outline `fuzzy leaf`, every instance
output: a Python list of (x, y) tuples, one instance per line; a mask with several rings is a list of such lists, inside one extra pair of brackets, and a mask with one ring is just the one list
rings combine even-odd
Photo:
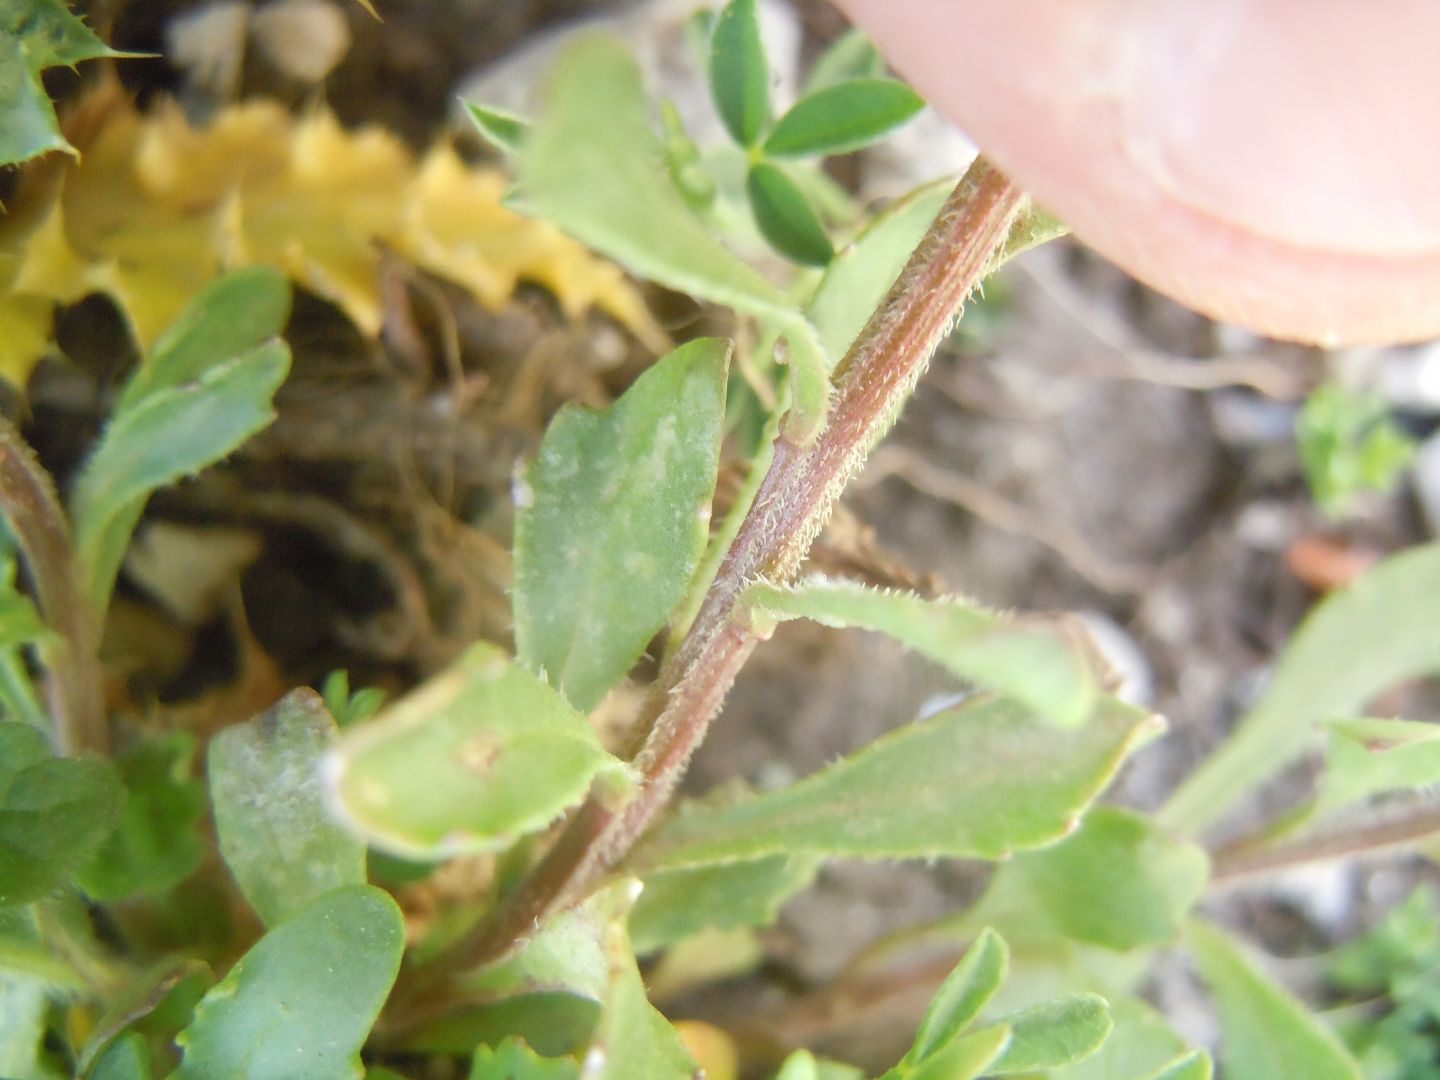
[(1009, 950), (1003, 938), (987, 927), (974, 941), (964, 957), (933, 997), (904, 1061), (908, 1063), (918, 1063), (938, 1053), (951, 1042), (970, 1024), (999, 989), (1008, 972)]
[(571, 405), (553, 419), (538, 453), (521, 480), (515, 544), (514, 618), (518, 659), (544, 677), (582, 711), (590, 711), (629, 670), (681, 600), (704, 551), (722, 436), (729, 343), (703, 338), (680, 347), (645, 373), (611, 408), (601, 413)]
[(1190, 925), (1190, 942), (1198, 968), (1219, 1004), (1223, 1040), (1221, 1058), (1227, 1080), (1288, 1080), (1301, 1076), (1308, 1080), (1361, 1080), (1362, 1072), (1337, 1037), (1290, 994), (1268, 978), (1225, 933), (1198, 920)]
[(336, 804), (353, 826), (372, 843), (401, 856), (424, 858), (502, 849), (523, 835), (542, 828), (585, 795), (593, 779), (604, 773), (617, 780), (625, 775), (624, 766), (606, 752), (584, 718), (546, 684), (511, 662), (499, 649), (484, 643), (471, 647), (458, 662), (382, 712), (374, 720), (347, 730), (325, 761), (324, 772)]
[(501, 109), (476, 103), (466, 103), (467, 111), (482, 137), (494, 147), (506, 153), (517, 154), (521, 151), (530, 126), (529, 122), (517, 115)]
[(833, 255), (834, 249), (815, 212), (798, 186), (779, 166), (762, 161), (751, 167), (747, 176), (746, 189), (756, 223), (765, 239), (781, 254), (801, 264), (824, 266)]
[(658, 870), (646, 875), (644, 888), (630, 915), (630, 932), (636, 953), (643, 955), (705, 930), (770, 925), (784, 902), (811, 882), (818, 867), (818, 859), (780, 855), (744, 862), (677, 870)]
[(468, 1080), (576, 1080), (579, 1068), (572, 1058), (542, 1058), (520, 1039), (511, 1037), (494, 1047), (482, 1045), (478, 1048), (472, 1062)]
[(719, 115), (734, 140), (743, 147), (753, 146), (770, 122), (769, 90), (770, 72), (761, 34), (757, 0), (731, 0), (719, 14), (712, 29), (709, 71), (711, 93)]
[(342, 886), (366, 882), (365, 844), (334, 820), (328, 808), (319, 772), (320, 759), (337, 735), (337, 727), (315, 692), (302, 688), (291, 693), (264, 714), (244, 724), (227, 727), (212, 739), (208, 752), (208, 775), (221, 854), (245, 897), (268, 926), (275, 926), (317, 897)]
[(886, 67), (884, 59), (867, 37), (860, 30), (852, 29), (837, 39), (821, 53), (812, 66), (804, 84), (803, 95), (808, 97), (816, 92), (852, 79), (870, 79), (883, 77)]
[(142, 740), (114, 759), (128, 794), (113, 830), (88, 864), (75, 877), (90, 898), (105, 901), (160, 894), (187, 878), (199, 866), (206, 848), (195, 828), (207, 808), (203, 784), (194, 776), (195, 737), (187, 732), (174, 732)]
[[(1099, 1050), (1083, 1060), (1052, 1072), (1049, 1080), (1151, 1080), (1154, 1073), (1163, 1076), (1166, 1069), (1209, 1067), (1209, 1056), (1199, 1051), (1192, 1051), (1160, 1014), (1136, 999), (1113, 994), (1109, 1000), (1114, 1029)], [(1182, 1070), (1174, 1080), (1199, 1080)]]
[(1075, 940), (1119, 950), (1171, 942), (1178, 936), (1188, 912), (1200, 895), (1208, 879), (1208, 857), (1196, 844), (1166, 836), (1140, 814), (1113, 807), (1098, 807), (1087, 814), (1078, 831), (1053, 846), (1018, 857), (1007, 870), (1025, 882), (1035, 903), (1046, 912), (1063, 934)]
[(778, 290), (716, 240), (710, 227), (693, 214), (663, 169), (664, 149), (649, 121), (649, 105), (638, 66), (620, 42), (599, 36), (579, 39), (565, 53), (552, 73), (548, 104), (528, 138), (520, 158), (518, 190), (525, 210), (548, 220), (638, 274), (680, 292), (762, 317), (795, 318), (795, 311)]
[(847, 581), (814, 579), (789, 588), (760, 584), (746, 591), (747, 600), (755, 614), (774, 619), (807, 618), (835, 627), (857, 627), (887, 634), (966, 680), (1012, 698), (1054, 722), (1067, 727), (1084, 723), (1096, 706), (1101, 691), (1094, 651), (1082, 624), (1065, 617), (1004, 616), (956, 599), (930, 601), (913, 594), (879, 591)]
[(1440, 621), (1434, 618), (1428, 599), (1440, 594), (1440, 543), (1410, 549), (1381, 563), (1348, 588), (1330, 595), (1306, 618), (1289, 643), (1260, 701), (1250, 710), (1220, 749), (1189, 777), (1159, 813), (1159, 824), (1189, 834), (1204, 828), (1232, 806), (1235, 800), (1307, 751), (1317, 719), (1359, 714), (1373, 696), (1402, 680), (1440, 671)]
[(380, 889), (358, 884), (319, 897), (267, 933), (197, 1005), (192, 1023), (175, 1039), (183, 1048), (183, 1061), (171, 1080), (276, 1080), (281, 1077), (304, 1077), (308, 1080), (351, 1080), (362, 1075), (359, 1052), (398, 972), (404, 941), (403, 919), (396, 903)]
[(725, 805), (696, 805), (681, 811), (642, 851), (639, 862), (647, 866), (679, 867), (757, 858), (783, 852), (859, 858), (1004, 857), (1012, 852), (1053, 842), (1075, 828), (1077, 817), (1105, 787), (1129, 752), (1157, 730), (1159, 720), (1107, 698), (1089, 724), (1077, 729), (1057, 729), (1012, 702), (980, 698), (888, 734), (857, 753), (786, 788)]
[(111, 764), (97, 760), (54, 757), (44, 736), (33, 727), (19, 721), (0, 721), (0, 906), (22, 903), (42, 896), (87, 862), (114, 827), (125, 792)]
[(1065, 994), (1004, 1018), (1000, 1022), (1010, 1028), (1011, 1039), (1004, 1053), (986, 1069), (987, 1074), (1006, 1075), (1060, 1067), (1083, 1059), (1096, 1051), (1103, 1044), (1113, 1025), (1106, 1001), (1095, 993)]
[(777, 123), (764, 144), (766, 154), (783, 157), (844, 154), (870, 145), (910, 120), (924, 107), (924, 101), (913, 89), (899, 81), (883, 78), (861, 78), (847, 80), (817, 91), (801, 99)]
[(693, 1080), (698, 1069), (674, 1028), (650, 1002), (626, 934), (624, 919), (615, 919), (610, 926), (605, 941), (610, 973), (610, 982), (594, 1040), (585, 1057), (583, 1080)]
[(1428, 786), (1440, 781), (1440, 724), (1392, 719), (1361, 719), (1333, 720), (1326, 725), (1330, 735), (1328, 756), (1317, 809), (1324, 813), (1380, 793)]

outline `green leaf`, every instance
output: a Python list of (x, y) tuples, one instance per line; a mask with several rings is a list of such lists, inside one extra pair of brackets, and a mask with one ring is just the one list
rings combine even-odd
[(49, 631), (30, 599), (19, 592), (15, 585), (15, 562), (13, 558), (0, 557), (0, 649), (11, 649), (37, 642), (46, 637)]
[(779, 253), (801, 264), (824, 266), (834, 254), (834, 249), (817, 216), (799, 187), (779, 166), (766, 162), (760, 162), (751, 167), (747, 175), (746, 190), (757, 226), (764, 237)]
[(1327, 812), (1381, 793), (1423, 787), (1440, 781), (1440, 724), (1392, 719), (1363, 719), (1331, 720), (1326, 726), (1331, 737), (1317, 810)]
[(1342, 514), (1357, 495), (1367, 491), (1383, 491), (1391, 489), (1414, 456), (1418, 443), (1388, 416), (1388, 405), (1380, 394), (1359, 394), (1334, 381), (1321, 384), (1307, 399), (1296, 424), (1297, 446), (1306, 478), (1319, 507), (1334, 517)]
[(97, 760), (54, 757), (44, 736), (32, 726), (18, 721), (0, 721), (0, 906), (25, 902), (43, 896), (89, 859), (113, 828), (124, 798), (124, 790), (111, 764)]
[(0, 164), (18, 163), (52, 150), (74, 151), (59, 130), (54, 109), (39, 77), (43, 70), (58, 66), (73, 66), (82, 60), (123, 55), (112, 51), (58, 0), (0, 0)]
[(469, 1080), (576, 1080), (579, 1071), (576, 1062), (569, 1058), (542, 1058), (520, 1039), (508, 1038), (495, 1047), (480, 1045), (472, 1061)]
[(985, 275), (992, 274), (1013, 259), (1036, 247), (1067, 235), (1069, 230), (1065, 224), (1041, 208), (1027, 202), (1014, 221), (1004, 242), (993, 255), (985, 271)]
[(137, 373), (75, 485), (70, 501), (76, 550), (86, 574), (88, 596), (99, 610), (104, 611), (129, 539), (150, 495), (157, 489), (198, 471), (226, 456), (275, 417), (270, 402), (289, 369), (289, 350), (282, 341), (256, 343), (284, 315), (277, 298), (273, 271), (240, 271), (213, 284), (196, 298), (160, 342), (151, 361)]
[(552, 221), (591, 248), (619, 262), (638, 275), (660, 282), (673, 290), (756, 315), (794, 318), (795, 311), (782, 294), (716, 240), (710, 228), (691, 212), (663, 169), (664, 150), (649, 121), (649, 106), (638, 66), (622, 44), (606, 37), (581, 37), (564, 53), (552, 76), (548, 103), (526, 143), (519, 162), (519, 186), (525, 211)]
[(1075, 940), (1119, 950), (1171, 942), (1178, 936), (1189, 911), (1201, 894), (1208, 879), (1209, 858), (1197, 845), (1165, 835), (1140, 813), (1102, 805), (1091, 810), (1075, 833), (1049, 848), (1020, 856), (1006, 869), (1027, 884), (1031, 898), (1065, 935)]
[(195, 872), (204, 855), (204, 843), (195, 828), (206, 810), (205, 788), (193, 773), (196, 739), (187, 732), (175, 732), (141, 740), (114, 759), (128, 794), (115, 827), (91, 860), (76, 875), (77, 881), (92, 899), (109, 901), (163, 893)]
[(773, 923), (783, 903), (811, 882), (818, 868), (817, 859), (779, 855), (746, 862), (673, 870), (657, 870), (645, 875), (644, 888), (631, 913), (629, 930), (636, 951), (640, 956), (677, 942), (706, 929), (730, 929), (747, 926), (765, 926)]
[(466, 104), (466, 109), (481, 136), (496, 149), (509, 154), (517, 154), (521, 152), (530, 127), (529, 121), (506, 110), (471, 102)]
[(845, 355), (872, 312), (877, 308), (953, 190), (954, 181), (946, 178), (910, 193), (875, 218), (855, 240), (835, 254), (807, 306), (807, 314), (817, 330), (828, 356), (835, 361)]
[(712, 29), (709, 71), (711, 93), (721, 119), (734, 140), (743, 147), (752, 147), (770, 122), (769, 88), (770, 72), (761, 35), (757, 0), (731, 0), (719, 14)]
[(1006, 1075), (1060, 1067), (1083, 1059), (1098, 1050), (1109, 1034), (1113, 1025), (1106, 1000), (1091, 992), (1062, 995), (1004, 1018), (1000, 1022), (1010, 1028), (1011, 1039), (1004, 1053), (987, 1068), (987, 1074)]
[(319, 772), (321, 758), (337, 736), (337, 728), (317, 694), (305, 688), (290, 693), (266, 713), (244, 724), (227, 727), (212, 739), (208, 753), (208, 775), (221, 854), (244, 895), (267, 926), (274, 926), (320, 896), (342, 886), (365, 883), (366, 859), (364, 843), (335, 821), (329, 810)]
[(219, 362), (251, 352), (283, 333), (291, 311), (291, 288), (285, 275), (269, 267), (255, 266), (234, 270), (206, 286), (191, 299), (174, 323), (163, 331), (149, 354), (124, 387), (116, 406), (116, 413), (135, 407), (161, 390), (178, 388), (201, 378)]
[(599, 1004), (591, 998), (562, 991), (520, 995), (451, 1013), (422, 1026), (405, 1038), (404, 1046), (407, 1051), (457, 1056), (470, 1054), (481, 1044), (496, 1045), (508, 1038), (520, 1038), (545, 1058), (584, 1052), (598, 1021)]
[(613, 922), (624, 917), (630, 896), (624, 890), (610, 889), (599, 892), (585, 902), (551, 918), (513, 954), (466, 977), (463, 984), (466, 994), (488, 998), (512, 997), (530, 993), (563, 991), (603, 1002), (610, 984), (611, 966), (605, 943)]
[(1004, 1054), (1012, 1039), (1011, 1029), (1005, 1024), (997, 1024), (963, 1037), (954, 1038), (931, 1056), (924, 1059), (909, 1072), (896, 1069), (897, 1079), (910, 1080), (968, 1080), (990, 1072), (992, 1064)]
[(609, 410), (599, 412), (572, 405), (562, 410), (551, 423), (537, 455), (520, 480), (515, 538), (514, 618), (518, 659), (563, 692), (576, 708), (588, 712), (627, 673), (683, 597), (704, 550), (719, 459), (730, 345), (718, 339), (700, 339), (678, 348), (647, 371)]
[(622, 764), (606, 753), (584, 718), (544, 682), (510, 662), (499, 649), (484, 643), (472, 647), (457, 663), (384, 711), (373, 721), (344, 732), (323, 769), (337, 805), (360, 833), (379, 847), (414, 859), (502, 849), (519, 837), (542, 828), (584, 796), (592, 780), (603, 773), (615, 781), (627, 775)]
[(626, 934), (624, 918), (617, 918), (611, 924), (605, 941), (609, 961), (610, 983), (595, 1037), (586, 1056), (585, 1080), (694, 1080), (697, 1068), (676, 1031), (650, 1002)]
[(1361, 1070), (1336, 1037), (1296, 999), (1262, 973), (1227, 935), (1206, 923), (1195, 921), (1190, 926), (1190, 944), (1202, 977), (1209, 986), (1219, 1006), (1223, 1040), (1221, 1058), (1227, 1080), (1291, 1080), (1300, 1076), (1308, 1080), (1361, 1080)]
[(999, 989), (1008, 972), (1009, 950), (1004, 939), (987, 927), (973, 942), (964, 957), (933, 997), (903, 1063), (918, 1063), (937, 1053), (953, 1040), (970, 1024)]
[(854, 755), (790, 786), (726, 805), (700, 805), (681, 810), (640, 852), (641, 865), (673, 867), (749, 859), (786, 852), (862, 858), (1005, 857), (1016, 850), (1048, 844), (1072, 831), (1079, 815), (1104, 788), (1129, 752), (1158, 729), (1159, 719), (1106, 699), (1089, 725), (1078, 729), (1057, 729), (1012, 702), (982, 697), (890, 733)]
[[(1109, 999), (1114, 1028), (1099, 1050), (1081, 1061), (1054, 1071), (1049, 1080), (1147, 1080), (1157, 1073), (1183, 1065), (1187, 1069), (1195, 1068), (1194, 1062), (1197, 1052), (1208, 1068), (1208, 1055), (1192, 1050), (1159, 1014), (1138, 999), (1124, 996), (1114, 996)], [(1182, 1071), (1179, 1076), (1188, 1079), (1188, 1074)]]
[(1194, 1050), (1161, 1067), (1155, 1071), (1147, 1074), (1139, 1080), (1211, 1080), (1213, 1073), (1213, 1062), (1209, 1054), (1202, 1050)]
[(0, 975), (0, 1076), (17, 1080), (42, 1080), (60, 1076), (42, 1066), (41, 1054), (48, 1010), (47, 994), (44, 985), (25, 979), (16, 979)]
[(853, 28), (835, 40), (814, 62), (804, 84), (803, 95), (808, 97), (818, 91), (852, 79), (879, 78), (885, 74), (886, 64), (880, 53), (861, 31)]
[(1432, 544), (1411, 549), (1384, 561), (1346, 589), (1333, 593), (1318, 605), (1294, 634), (1261, 698), (1222, 746), (1178, 790), (1158, 815), (1159, 825), (1191, 835), (1217, 820), (1240, 797), (1303, 755), (1310, 747), (1317, 720), (1327, 717), (1361, 714), (1370, 698), (1400, 681), (1440, 670), (1440, 623), (1428, 599), (1440, 594), (1440, 545)]
[[(77, 1070), (80, 1076), (87, 1076), (108, 1053), (117, 1041), (125, 1038), (128, 1029), (192, 990), (196, 1000), (213, 981), (209, 967), (198, 960), (173, 956), (160, 962), (127, 983), (109, 1003), (95, 1025), (78, 1059)], [(193, 989), (197, 983), (204, 983), (197, 989)]]
[(197, 1006), (193, 1022), (176, 1038), (185, 1055), (172, 1080), (265, 1080), (302, 1076), (309, 1080), (351, 1080), (362, 1075), (359, 1052), (397, 974), (404, 943), (403, 918), (391, 897), (369, 885), (341, 888), (316, 899), (262, 937)]
[(133, 1032), (125, 1035), (110, 1044), (89, 1075), (89, 1080), (150, 1080), (154, 1075), (149, 1048), (143, 1036)]
[(853, 582), (817, 578), (787, 588), (763, 584), (750, 587), (745, 596), (755, 614), (774, 619), (808, 618), (833, 627), (857, 627), (887, 634), (966, 680), (1013, 699), (1060, 725), (1073, 726), (1083, 723), (1095, 709), (1101, 690), (1095, 651), (1080, 621), (1061, 616), (1033, 617), (1000, 615), (958, 599), (928, 600), (914, 594), (874, 590)]
[(779, 120), (763, 146), (767, 154), (782, 157), (845, 154), (872, 144), (906, 123), (924, 108), (924, 101), (913, 89), (901, 82), (885, 78), (863, 78), (844, 81), (817, 91), (801, 99)]

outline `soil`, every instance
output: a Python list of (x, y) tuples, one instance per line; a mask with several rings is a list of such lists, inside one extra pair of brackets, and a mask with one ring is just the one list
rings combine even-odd
[[(1286, 564), (1297, 540), (1322, 535), (1376, 556), (1415, 541), (1423, 531), (1407, 495), (1379, 500), (1339, 531), (1311, 508), (1290, 436), (1297, 403), (1325, 371), (1326, 357), (1221, 329), (1146, 290), (1076, 244), (1063, 243), (1027, 256), (992, 287), (974, 331), (956, 336), (937, 359), (899, 427), (845, 500), (849, 516), (825, 544), (866, 564), (897, 563), (938, 590), (963, 592), (1000, 607), (1083, 610), (1098, 622), (1138, 696), (1170, 719), (1171, 735), (1146, 750), (1120, 778), (1115, 799), (1153, 808), (1252, 700), (1281, 644), (1316, 595)], [(563, 400), (606, 401), (644, 366), (643, 351), (603, 318), (568, 323), (543, 291), (525, 290), (497, 314), (396, 267), (390, 334), (367, 343), (327, 304), (302, 298), (289, 331), (297, 365), (279, 400), (280, 421), (225, 465), (155, 500), (147, 519), (190, 537), (248, 536), (252, 551), (212, 609), (178, 618), (133, 573), (125, 579), (116, 649), (127, 656), (117, 696), (192, 701), (265, 664), (278, 684), (317, 683), (333, 668), (349, 668), (353, 684), (401, 690), (440, 667), (473, 638), (506, 639), (510, 474)], [(948, 683), (935, 671), (872, 636), (787, 624), (753, 659), (688, 777), (693, 792), (735, 777), (763, 786), (806, 773), (911, 718)], [(566, 19), (618, 6), (585, 0), (381, 0), (382, 26), (352, 4), (341, 5), (354, 42), (322, 92), (346, 122), (379, 122), (420, 147), (447, 129), (455, 86), (464, 76)], [(974, 897), (985, 875), (974, 865), (836, 865), (791, 905), (767, 940), (771, 963), (729, 994), (762, 1007), (837, 974), (865, 944), (904, 925), (936, 918)], [(32, 384), (26, 433), (63, 480), (93, 438), (121, 367), (114, 316), (96, 300), (67, 315), (61, 340), (80, 365), (45, 365)], [(1346, 937), (1399, 892), (1391, 865), (1381, 888), (1369, 871), (1348, 870), (1329, 909), (1281, 889), (1257, 889), (1228, 907), (1268, 947), (1283, 954)], [(120, 48), (164, 53), (166, 27), (195, 3), (145, 0), (95, 13)], [(137, 94), (186, 92), (183, 74), (164, 61), (123, 67)], [(317, 93), (251, 60), (242, 90), (280, 94), (298, 104)], [(801, 3), (809, 51), (843, 26), (826, 5)], [(723, 1014), (734, 1005), (724, 988), (675, 1007)], [(655, 296), (669, 319), (701, 317), (675, 297)], [(448, 363), (438, 322), (453, 319), (459, 346)]]

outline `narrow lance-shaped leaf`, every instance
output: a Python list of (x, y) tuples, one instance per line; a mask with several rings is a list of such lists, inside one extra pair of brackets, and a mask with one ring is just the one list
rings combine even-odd
[(1061, 616), (1033, 617), (1001, 615), (957, 599), (927, 600), (915, 594), (876, 591), (852, 582), (814, 578), (791, 588), (760, 584), (747, 591), (746, 600), (757, 615), (776, 619), (807, 618), (835, 627), (856, 627), (885, 633), (969, 681), (1019, 701), (1049, 719), (1068, 727), (1081, 723), (1092, 713), (1101, 691), (1097, 656), (1081, 623)]
[(543, 675), (581, 711), (590, 711), (629, 670), (681, 600), (704, 549), (719, 458), (729, 344), (717, 339), (702, 339), (680, 347), (645, 373), (608, 411), (598, 412), (571, 405), (553, 419), (536, 457), (520, 480), (516, 527), (514, 608), (517, 651), (522, 662)]
[(1218, 751), (1191, 775), (1160, 812), (1160, 823), (1179, 831), (1197, 832), (1226, 812), (1239, 796), (1285, 767), (1307, 750), (1315, 722), (1327, 716), (1360, 714), (1369, 699), (1400, 680), (1440, 670), (1440, 620), (1435, 619), (1429, 598), (1440, 594), (1440, 544), (1429, 544), (1389, 558), (1350, 587), (1327, 598), (1306, 619), (1288, 645), (1264, 694)]
[(1063, 995), (1004, 1018), (1000, 1021), (1010, 1029), (1011, 1037), (1004, 1053), (987, 1067), (987, 1075), (1007, 1075), (1056, 1068), (1081, 1060), (1093, 1053), (1103, 1044), (1113, 1025), (1106, 1000), (1091, 992)]
[(844, 81), (817, 91), (801, 99), (777, 123), (763, 145), (767, 154), (780, 157), (845, 154), (872, 144), (912, 119), (924, 106), (924, 100), (910, 87), (896, 80), (881, 78), (862, 78)]
[(453, 666), (380, 713), (374, 720), (346, 731), (322, 766), (335, 804), (352, 826), (375, 845), (404, 856), (425, 858), (502, 849), (524, 834), (543, 828), (583, 797), (597, 775), (615, 783), (628, 775), (623, 765), (605, 751), (585, 719), (546, 683), (514, 664), (495, 646), (477, 643)]
[(365, 844), (331, 816), (319, 772), (321, 759), (337, 735), (337, 728), (317, 694), (302, 688), (291, 693), (264, 714), (246, 723), (225, 728), (211, 741), (208, 753), (208, 774), (221, 853), (240, 889), (267, 926), (274, 926), (317, 897), (337, 888), (366, 882)]
[(1009, 950), (1003, 938), (987, 927), (972, 943), (965, 956), (935, 994), (919, 1027), (910, 1049), (901, 1064), (917, 1063), (940, 1051), (971, 1023), (1000, 988), (1008, 973)]
[(404, 944), (403, 916), (392, 898), (370, 885), (345, 887), (321, 896), (263, 936), (197, 1006), (192, 1023), (175, 1039), (183, 1048), (183, 1061), (171, 1080), (275, 1080), (280, 1077), (304, 1077), (308, 1080), (354, 1080), (363, 1074), (358, 1054), (397, 974)]
[(760, 162), (751, 167), (747, 176), (746, 189), (756, 223), (765, 239), (781, 254), (801, 264), (824, 266), (832, 256), (834, 249), (815, 212), (798, 186), (779, 166), (766, 162)]
[(104, 611), (130, 536), (150, 495), (159, 488), (194, 473), (226, 456), (275, 417), (270, 402), (289, 369), (289, 351), (282, 341), (267, 340), (288, 310), (288, 288), (274, 271), (250, 270), (217, 281), (196, 297), (158, 345), (150, 366), (142, 367), (122, 395), (121, 403), (76, 483), (70, 501), (76, 549), (85, 573), (89, 598), (98, 610)]
[(757, 0), (731, 0), (720, 13), (712, 29), (709, 71), (711, 92), (719, 115), (734, 140), (745, 148), (754, 145), (768, 125), (770, 117), (769, 92), (770, 73), (761, 35)]
[[(1050, 1073), (1050, 1080), (1156, 1080), (1167, 1075), (1166, 1070), (1181, 1070), (1168, 1080), (1209, 1080), (1210, 1058), (1202, 1051), (1193, 1051), (1156, 1010), (1136, 999), (1114, 993), (1107, 995), (1114, 1027), (1097, 1053)], [(1200, 1074), (1193, 1073), (1198, 1069), (1207, 1070)]]
[(683, 810), (638, 853), (643, 866), (687, 866), (747, 859), (786, 852), (862, 858), (953, 857), (1002, 858), (1011, 852), (1052, 842), (1074, 829), (1078, 816), (1104, 788), (1129, 752), (1162, 727), (1159, 719), (1107, 699), (1089, 724), (1079, 729), (1057, 729), (1011, 701), (979, 698), (888, 734), (857, 753), (786, 788), (724, 805), (697, 805)]
[(857, 29), (852, 29), (834, 41), (814, 62), (804, 84), (803, 94), (807, 96), (833, 85), (853, 79), (879, 78), (884, 75), (886, 67), (883, 57), (865, 35)]
[(84, 865), (112, 829), (124, 798), (124, 790), (111, 764), (94, 759), (55, 758), (44, 736), (32, 726), (16, 721), (0, 721), (0, 907), (34, 900), (59, 885), (66, 875)]
[(1301, 1076), (1308, 1080), (1361, 1080), (1362, 1071), (1335, 1035), (1290, 994), (1269, 979), (1221, 930), (1197, 920), (1191, 924), (1189, 936), (1197, 965), (1219, 1004), (1223, 1040), (1221, 1058), (1227, 1080), (1288, 1080)]
[(1063, 934), (1075, 940), (1119, 950), (1167, 943), (1177, 937), (1192, 905), (1197, 901), (1208, 879), (1208, 859), (1204, 851), (1193, 843), (1165, 835), (1142, 815), (1116, 807), (1097, 807), (1088, 813), (1077, 832), (1049, 848), (1021, 855), (1004, 872), (1026, 884), (1030, 901), (1047, 914)]

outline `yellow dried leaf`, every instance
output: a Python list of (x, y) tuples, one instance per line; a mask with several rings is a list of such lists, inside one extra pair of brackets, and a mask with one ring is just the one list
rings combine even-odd
[(521, 279), (548, 287), (572, 318), (594, 308), (605, 311), (657, 352), (669, 346), (636, 290), (617, 267), (593, 255), (548, 225), (521, 217), (500, 205), (505, 185), (498, 173), (465, 165), (448, 145), (435, 148), (419, 164), (396, 137), (374, 128), (346, 132), (329, 112), (318, 109), (296, 120), (275, 102), (249, 102), (226, 109), (204, 128), (193, 128), (177, 106), (166, 102), (142, 117), (112, 82), (75, 110), (65, 132), (83, 156), (46, 185), (33, 185), (0, 223), (0, 376), (21, 384), (48, 345), (53, 307), (99, 291), (113, 298), (144, 350), (200, 287), (228, 268), (255, 263), (277, 266), (306, 288), (338, 304), (366, 334), (378, 334), (384, 317), (379, 281), (381, 251), (390, 249), (426, 271), (455, 282), (489, 308), (505, 304)]

